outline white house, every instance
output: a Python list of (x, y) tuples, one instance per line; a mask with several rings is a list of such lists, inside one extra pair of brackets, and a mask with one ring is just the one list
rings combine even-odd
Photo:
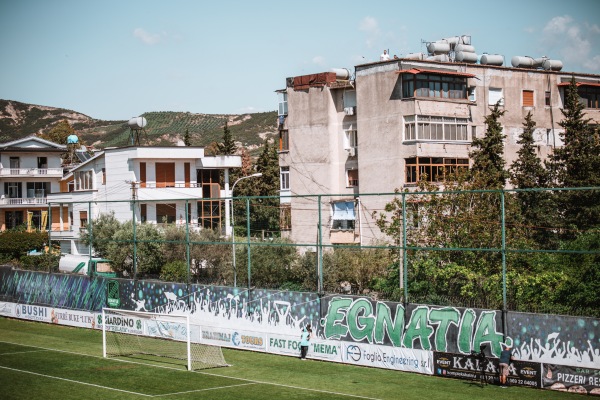
[[(203, 147), (124, 147), (106, 149), (71, 170), (63, 180), (63, 192), (51, 194), (48, 199), (53, 211), (57, 211), (59, 222), (51, 231), (51, 240), (60, 240), (62, 253), (79, 254), (89, 254), (89, 248), (79, 241), (80, 230), (87, 229), (88, 222), (104, 214), (113, 212), (118, 220), (160, 224), (164, 223), (187, 224), (193, 228), (219, 229), (229, 233), (229, 202), (222, 199), (229, 196), (229, 169), (241, 167), (241, 156), (215, 156), (205, 157)], [(225, 173), (225, 187), (221, 189), (220, 176), (222, 169)]]

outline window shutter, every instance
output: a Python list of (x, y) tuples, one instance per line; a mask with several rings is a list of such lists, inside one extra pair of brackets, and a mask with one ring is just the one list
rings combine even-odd
[(523, 107), (533, 107), (534, 105), (534, 92), (530, 90), (523, 90), (522, 94), (523, 98), (522, 99), (523, 103)]

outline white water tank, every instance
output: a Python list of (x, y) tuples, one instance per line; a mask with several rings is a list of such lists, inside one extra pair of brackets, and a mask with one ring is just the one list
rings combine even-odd
[(531, 57), (527, 56), (516, 56), (512, 57), (511, 62), (512, 66), (516, 68), (533, 68), (535, 64), (535, 60)]
[(345, 80), (349, 80), (351, 75), (349, 70), (345, 68), (331, 68), (330, 71), (336, 73), (336, 79)]
[(131, 118), (128, 122), (128, 124), (131, 129), (139, 129), (144, 128), (147, 124), (147, 120), (143, 117), (139, 116), (141, 117), (137, 117)]
[(455, 61), (469, 63), (476, 63), (478, 57), (476, 53), (460, 51), (459, 51), (455, 53)]
[(459, 44), (455, 46), (455, 51), (458, 52), (466, 52), (475, 53), (475, 47), (471, 45), (463, 44)]
[(563, 65), (562, 61), (558, 60), (553, 60), (547, 59), (543, 62), (542, 66), (544, 70), (559, 71), (562, 69)]
[(419, 60), (423, 60), (424, 58), (424, 54), (420, 52), (416, 53), (410, 53), (404, 56), (403, 58), (408, 59)]
[(450, 45), (448, 42), (438, 41), (436, 42), (432, 42), (428, 44), (427, 45), (427, 49), (430, 54), (435, 54), (433, 55), (441, 54), (445, 54), (449, 52), (450, 50)]
[(432, 61), (446, 62), (449, 62), (449, 56), (446, 54), (440, 54), (436, 55), (427, 57), (426, 61), (427, 60)]
[(504, 62), (504, 58), (502, 55), (494, 54), (483, 54), (480, 60), (480, 64), (485, 65), (487, 65), (502, 66)]

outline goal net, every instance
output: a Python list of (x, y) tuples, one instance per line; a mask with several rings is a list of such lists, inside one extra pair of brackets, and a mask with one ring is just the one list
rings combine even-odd
[[(188, 370), (194, 370), (227, 366), (220, 347), (198, 343), (192, 340), (194, 333), (191, 328), (189, 316), (142, 312), (116, 309), (103, 308), (102, 312), (103, 350), (103, 357), (122, 357), (143, 356), (150, 359), (154, 357), (171, 359), (180, 364), (185, 362)], [(193, 337), (199, 341), (199, 334), (198, 337)], [(194, 331), (199, 332), (199, 328)]]

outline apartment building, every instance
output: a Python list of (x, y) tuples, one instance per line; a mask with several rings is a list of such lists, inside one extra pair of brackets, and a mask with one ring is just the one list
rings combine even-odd
[[(318, 233), (322, 244), (361, 244), (367, 229), (373, 230), (367, 236), (372, 238), (378, 235), (369, 214), (362, 210), (381, 210), (390, 197), (358, 195), (369, 193), (391, 193), (396, 189), (403, 190), (412, 188), (423, 177), (434, 183), (441, 183), (447, 170), (469, 167), (472, 138), (483, 136), (486, 129), (484, 121), (492, 106), (498, 102), (505, 113), (500, 121), (505, 135), (505, 156), (508, 167), (516, 158), (525, 115), (530, 111), (536, 124), (534, 136), (539, 156), (545, 159), (553, 148), (562, 145), (559, 134), (566, 85), (575, 77), (587, 118), (600, 122), (600, 75), (560, 71), (560, 62), (550, 62), (547, 69), (537, 68), (535, 63), (522, 63), (524, 57), (517, 58), (517, 67), (476, 63), (477, 56), (469, 62), (459, 62), (436, 56), (407, 58), (357, 65), (353, 76), (346, 70), (334, 70), (323, 73), (287, 78), (285, 89), (279, 90), (279, 119), (282, 219), (287, 221), (287, 235), (296, 243), (314, 243)], [(323, 194), (318, 203), (315, 198), (295, 197), (309, 194)], [(317, 217), (319, 203), (322, 215)], [(320, 221), (319, 227), (312, 221)]]
[[(26, 225), (28, 229), (41, 230), (50, 228), (47, 199), (50, 194), (60, 190), (60, 182), (63, 176), (62, 156), (67, 150), (67, 146), (54, 143), (35, 136), (29, 136), (24, 138), (0, 144), (0, 208), (0, 227), (2, 231), (15, 228), (22, 225)], [(58, 218), (51, 220), (53, 224), (58, 222)], [(58, 209), (54, 209), (55, 215), (58, 217)]]
[[(75, 167), (62, 180), (62, 192), (49, 195), (47, 200), (52, 206), (52, 220), (58, 219), (58, 224), (51, 230), (51, 239), (60, 241), (62, 254), (89, 254), (90, 249), (79, 240), (80, 233), (88, 229), (88, 223), (101, 215), (113, 212), (118, 220), (158, 224), (170, 223), (188, 226), (192, 229), (218, 229), (228, 233), (230, 228), (229, 217), (229, 202), (223, 199), (229, 195), (229, 169), (241, 167), (241, 156), (205, 156), (202, 147), (133, 147), (108, 148)], [(225, 175), (225, 187), (221, 188), (220, 175), (223, 170)]]

